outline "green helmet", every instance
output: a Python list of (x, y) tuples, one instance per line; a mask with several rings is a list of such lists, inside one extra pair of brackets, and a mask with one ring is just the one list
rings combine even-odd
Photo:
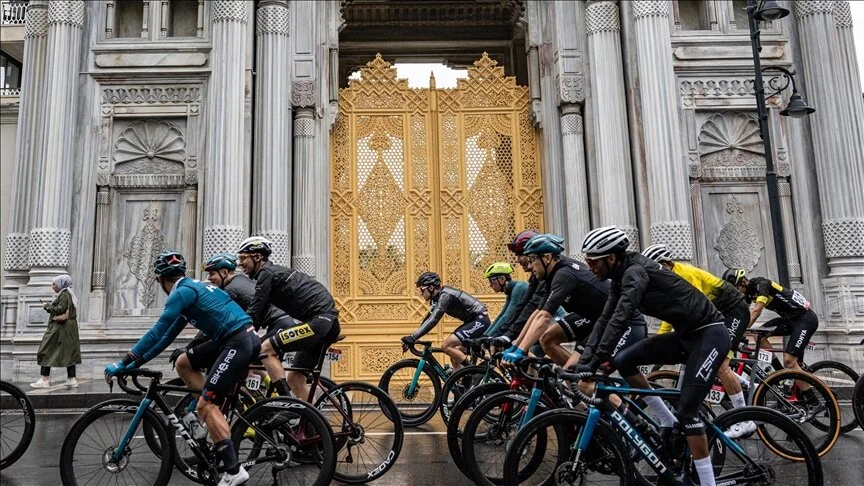
[(514, 270), (511, 264), (507, 262), (495, 262), (488, 267), (484, 272), (484, 278), (490, 278), (504, 276), (509, 276)]
[(164, 251), (157, 256), (154, 262), (154, 273), (159, 276), (166, 277), (181, 274), (185, 274), (186, 268), (186, 261), (181, 253), (173, 251)]
[(217, 271), (221, 269), (226, 269), (233, 272), (236, 268), (236, 256), (229, 254), (217, 254), (209, 259), (204, 266), (204, 271)]
[(564, 252), (564, 239), (554, 234), (540, 234), (530, 239), (525, 246), (523, 254), (526, 255), (536, 255), (549, 254), (558, 255)]

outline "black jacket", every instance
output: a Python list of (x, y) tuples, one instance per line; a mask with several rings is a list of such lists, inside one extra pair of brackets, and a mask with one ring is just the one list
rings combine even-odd
[(260, 326), (266, 319), (271, 304), (277, 307), (302, 322), (307, 322), (316, 316), (324, 314), (338, 315), (334, 300), (330, 293), (323, 285), (307, 275), (295, 269), (274, 264), (268, 261), (263, 264), (258, 272), (250, 276), (256, 280), (255, 294), (247, 310), (256, 326)]

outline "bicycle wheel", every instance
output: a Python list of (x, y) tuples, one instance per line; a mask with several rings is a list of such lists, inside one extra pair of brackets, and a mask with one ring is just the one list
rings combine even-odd
[(565, 485), (582, 484), (617, 485), (623, 486), (632, 484), (632, 466), (626, 450), (614, 429), (602, 420), (598, 422), (588, 447), (575, 463), (573, 446), (585, 426), (587, 415), (578, 411), (557, 409), (540, 414), (530, 421), (515, 435), (507, 452), (503, 468), (503, 484), (507, 486), (528, 485)]
[(804, 367), (805, 371), (809, 371), (829, 387), (837, 400), (841, 411), (841, 418), (840, 433), (845, 434), (857, 428), (858, 424), (853, 409), (852, 400), (855, 384), (860, 375), (850, 367), (842, 363), (831, 360), (823, 360)]
[(509, 385), (502, 383), (488, 383), (490, 384), (481, 385), (468, 391), (454, 406), (447, 424), (447, 443), (449, 452), (455, 464), (464, 475), (470, 478), (470, 473), (467, 468), (464, 461), (462, 451), (462, 438), (465, 425), (474, 409), (488, 397), (492, 395), (509, 389)]
[(864, 374), (857, 380), (853, 397), (853, 408), (855, 416), (860, 427), (864, 428)]
[(399, 412), (392, 400), (380, 389), (367, 383), (359, 382), (347, 382), (336, 386), (329, 391), (335, 403), (325, 396), (318, 399), (315, 406), (326, 418), (335, 435), (336, 453), (336, 468), (334, 478), (341, 482), (349, 484), (360, 484), (380, 478), (391, 468), (400, 454), (404, 436), (404, 430)]
[(257, 402), (239, 417), (232, 426), (231, 435), (238, 458), (250, 475), (247, 486), (262, 485), (278, 486), (299, 484), (320, 486), (329, 485), (333, 478), (336, 464), (336, 454), (332, 432), (323, 416), (309, 403), (289, 397), (276, 397)]
[[(840, 434), (840, 410), (836, 399), (827, 386), (811, 374), (794, 370), (785, 370), (769, 374), (754, 392), (753, 405), (766, 407), (779, 411), (797, 423), (810, 439), (821, 457), (833, 448)], [(795, 450), (785, 449), (781, 443), (773, 441), (770, 437), (765, 436), (766, 443), (774, 452), (791, 460), (804, 460)], [(808, 404), (796, 381), (802, 382), (812, 387), (816, 397)]]
[[(496, 370), (489, 370), (486, 365), (465, 367), (453, 373), (442, 386), (441, 399), (439, 405), (439, 411), (443, 421), (447, 424), (453, 408), (462, 396), (469, 390), (478, 385), (492, 382), (505, 383), (504, 379)], [(483, 381), (488, 372), (488, 378), (484, 383)]]
[(411, 386), (416, 371), (420, 365), (420, 361), (416, 359), (407, 359), (395, 363), (384, 372), (377, 386), (391, 397), (398, 409), (405, 427), (415, 427), (426, 423), (435, 415), (441, 395), (441, 382), (429, 364), (425, 364), (420, 372), (419, 378), (413, 390)]
[[(504, 391), (489, 397), (476, 407), (465, 425), (462, 441), (463, 458), (471, 479), (477, 484), (487, 486), (501, 484), (503, 480), (503, 467), (508, 446), (518, 430), (531, 398), (531, 393), (523, 391)], [(546, 403), (539, 401), (533, 413), (538, 414), (548, 410)], [(538, 459), (532, 456), (529, 461)], [(494, 416), (495, 420), (490, 420), (490, 416)], [(535, 454), (542, 454), (539, 450)]]
[[(743, 483), (772, 484), (781, 477), (783, 485), (802, 486), (815, 486), (823, 484), (823, 472), (820, 459), (810, 440), (797, 424), (780, 412), (763, 407), (745, 407), (724, 412), (713, 421), (713, 427), (709, 424), (706, 431), (717, 484), (739, 484)], [(751, 421), (757, 424), (757, 433), (751, 433), (735, 439), (729, 439), (721, 435), (721, 430), (727, 430), (735, 424)], [(794, 455), (803, 458), (799, 461), (790, 461), (782, 455), (777, 455), (770, 447), (765, 447), (768, 442), (775, 444), (783, 444), (782, 448), (787, 451), (794, 451)], [(737, 449), (731, 446), (729, 441), (737, 445)], [(764, 438), (771, 436), (770, 441), (766, 442)], [(746, 477), (749, 481), (739, 481)]]
[(24, 392), (19, 388), (7, 382), (0, 381), (0, 470), (12, 465), (23, 455), (32, 440), (35, 426), (35, 413), (31, 403)]
[[(111, 462), (112, 456), (129, 429), (133, 418), (140, 407), (140, 402), (129, 399), (115, 399), (98, 404), (86, 412), (73, 425), (62, 446), (60, 458), (61, 479), (64, 486), (87, 485), (165, 485), (169, 483), (173, 465), (170, 452), (173, 446), (173, 440), (162, 419), (152, 408), (146, 409), (128, 445), (117, 462)], [(144, 423), (161, 446), (168, 449), (169, 453), (158, 456), (152, 452), (144, 434)]]

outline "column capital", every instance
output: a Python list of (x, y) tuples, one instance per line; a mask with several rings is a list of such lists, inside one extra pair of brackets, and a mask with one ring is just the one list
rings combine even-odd
[(637, 0), (632, 3), (635, 21), (647, 17), (654, 16), (669, 17), (669, 6), (670, 2), (667, 0)]
[(589, 36), (598, 32), (620, 32), (620, 24), (619, 9), (616, 2), (607, 0), (605, 1), (590, 1), (586, 9), (586, 20), (587, 32)]
[(838, 1), (834, 3), (834, 9), (833, 13), (835, 21), (835, 26), (839, 29), (844, 28), (849, 29), (853, 29), (853, 23), (850, 6), (848, 1)]
[(25, 29), (24, 38), (47, 36), (48, 26), (48, 5), (44, 3), (29, 2), (25, 15)]
[(301, 108), (314, 107), (315, 103), (316, 91), (315, 82), (311, 80), (296, 80), (292, 82), (292, 95), (291, 99), (292, 105), (296, 108)]
[(54, 24), (67, 24), (79, 27), (83, 27), (85, 10), (84, 2), (80, 0), (58, 0), (48, 3), (48, 16), (47, 21), (49, 25)]
[(260, 5), (256, 13), (256, 29), (259, 36), (264, 34), (289, 35), (290, 29), (290, 22), (289, 9), (286, 3), (277, 2)]
[(833, 14), (834, 10), (834, 1), (828, 0), (801, 0), (793, 2), (795, 6), (795, 12), (799, 19), (818, 14)]
[(584, 84), (584, 75), (580, 74), (565, 74), (560, 76), (557, 78), (558, 84), (558, 96), (560, 104), (569, 103), (581, 103), (585, 101)]
[(247, 1), (227, 0), (216, 0), (212, 2), (212, 20), (215, 24), (216, 22), (231, 21), (245, 23), (247, 19)]
[(822, 225), (825, 242), (825, 248), (826, 254), (829, 258), (848, 257), (864, 257), (864, 218), (849, 218), (847, 219), (836, 219), (824, 221)]

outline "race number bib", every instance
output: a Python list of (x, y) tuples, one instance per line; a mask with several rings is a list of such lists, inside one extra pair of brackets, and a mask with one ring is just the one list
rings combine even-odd
[(757, 359), (762, 362), (770, 364), (772, 362), (773, 354), (772, 352), (765, 350), (760, 350), (758, 354), (758, 358)]
[(802, 294), (795, 290), (793, 290), (792, 296), (792, 300), (803, 308), (809, 310), (810, 304)]
[(261, 377), (255, 374), (251, 374), (247, 376), (245, 382), (245, 387), (251, 391), (255, 391), (259, 389), (261, 384)]
[(640, 365), (639, 367), (638, 365), (639, 372), (643, 375), (647, 375), (651, 372), (652, 366), (648, 365)]
[(809, 342), (806, 346), (806, 350), (811, 351), (815, 351), (816, 349), (816, 344), (812, 342)]
[(341, 360), (342, 356), (342, 350), (335, 348), (329, 348), (326, 356), (327, 360), (333, 362), (337, 362)]
[(722, 401), (725, 396), (725, 390), (722, 385), (714, 384), (710, 390), (706, 398), (707, 401), (714, 404), (718, 404)]

